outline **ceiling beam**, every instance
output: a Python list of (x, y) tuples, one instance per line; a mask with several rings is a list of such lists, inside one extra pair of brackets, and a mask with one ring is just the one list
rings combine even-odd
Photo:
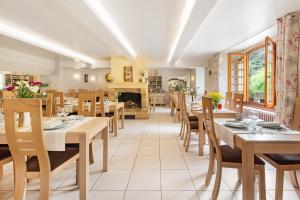
[(184, 28), (178, 39), (174, 41), (173, 46), (173, 53), (172, 50), (168, 60), (171, 65), (174, 65), (181, 55), (188, 44), (194, 36), (214, 6), (216, 4), (217, 0), (209, 0), (211, 1), (203, 0), (196, 0), (194, 4), (187, 22), (186, 23)]

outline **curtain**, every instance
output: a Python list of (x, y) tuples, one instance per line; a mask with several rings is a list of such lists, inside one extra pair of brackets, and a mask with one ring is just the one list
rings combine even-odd
[(278, 37), (276, 50), (277, 54), (276, 59), (276, 119), (284, 124), (289, 127), (292, 124), (295, 99), (298, 94), (298, 80), (300, 64), (299, 47), (300, 49), (300, 12), (295, 12), (286, 15), (279, 19), (278, 20)]
[(210, 65), (212, 73), (211, 75), (212, 91), (217, 92), (219, 91), (219, 76), (220, 72), (219, 74), (220, 66), (220, 56), (219, 54), (215, 54), (210, 60)]

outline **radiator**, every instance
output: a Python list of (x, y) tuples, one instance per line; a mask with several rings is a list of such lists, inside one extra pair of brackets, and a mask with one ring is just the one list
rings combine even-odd
[(275, 117), (275, 113), (273, 112), (268, 111), (254, 108), (249, 107), (245, 106), (243, 108), (243, 114), (247, 116), (253, 112), (253, 111), (257, 113), (257, 116), (261, 119), (265, 121), (270, 122), (274, 121)]

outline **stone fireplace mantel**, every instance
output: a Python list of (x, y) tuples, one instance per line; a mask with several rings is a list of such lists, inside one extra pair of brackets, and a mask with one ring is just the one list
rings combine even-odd
[(148, 99), (148, 89), (147, 84), (143, 83), (125, 82), (121, 82), (123, 83), (109, 83), (108, 86), (108, 94), (110, 99), (115, 100), (116, 100), (117, 96), (116, 94), (119, 93), (127, 93), (125, 92), (132, 93), (137, 93), (141, 94), (141, 108), (137, 108), (133, 109), (125, 108), (125, 117), (128, 116), (133, 117), (137, 119), (143, 119), (148, 118), (149, 114)]

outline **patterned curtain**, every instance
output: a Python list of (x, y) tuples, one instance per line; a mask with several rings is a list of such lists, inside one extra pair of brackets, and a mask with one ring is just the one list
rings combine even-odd
[(210, 60), (210, 65), (212, 72), (212, 82), (213, 86), (212, 87), (214, 92), (219, 92), (219, 76), (220, 72), (219, 74), (220, 66), (220, 56), (219, 54), (215, 54)]
[(298, 80), (300, 65), (300, 58), (299, 54), (300, 42), (300, 12), (295, 12), (286, 15), (279, 19), (278, 20), (278, 33), (276, 65), (276, 116), (277, 120), (283, 123), (288, 126), (292, 124), (295, 99), (298, 94)]

